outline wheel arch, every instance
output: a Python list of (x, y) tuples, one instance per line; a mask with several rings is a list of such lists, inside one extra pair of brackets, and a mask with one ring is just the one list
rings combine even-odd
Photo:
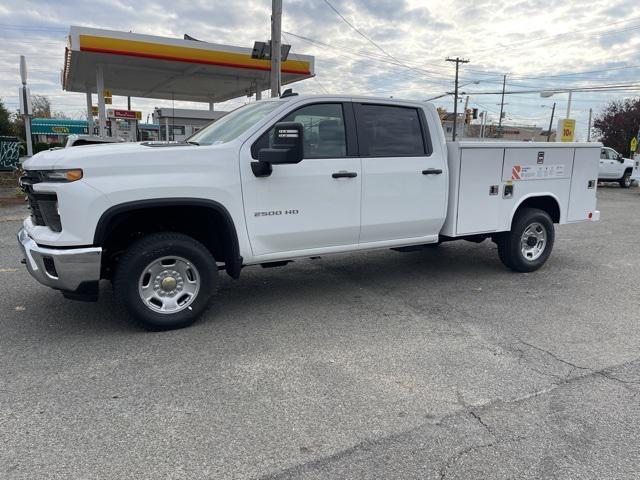
[[(227, 273), (233, 278), (239, 277), (243, 262), (240, 252), (237, 231), (232, 216), (224, 205), (214, 200), (195, 198), (157, 198), (126, 202), (111, 207), (102, 214), (96, 226), (93, 242), (95, 246), (104, 246), (109, 243), (110, 236), (114, 235), (121, 228), (146, 214), (156, 214), (167, 211), (183, 214), (188, 212), (197, 213), (205, 213), (209, 215), (200, 219), (204, 221), (213, 220), (215, 225), (222, 225), (222, 229), (212, 232), (205, 229), (204, 232), (212, 234), (211, 238), (215, 245), (198, 237), (212, 252), (217, 261), (224, 262)], [(184, 225), (188, 224), (183, 216), (179, 223)], [(202, 225), (193, 225), (194, 228)]]
[(513, 220), (519, 211), (524, 208), (536, 208), (544, 211), (548, 213), (555, 224), (560, 223), (562, 216), (562, 211), (557, 196), (550, 192), (546, 192), (544, 193), (536, 193), (530, 194), (522, 198), (520, 202), (512, 209), (510, 220), (510, 229), (513, 224)]

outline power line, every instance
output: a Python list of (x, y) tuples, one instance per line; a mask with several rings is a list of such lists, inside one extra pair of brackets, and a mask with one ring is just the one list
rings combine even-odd
[[(494, 45), (494, 46), (470, 52), (474, 55), (484, 52), (494, 52), (498, 49), (512, 48), (515, 45), (525, 44), (524, 47), (530, 47), (530, 43), (537, 43), (549, 39), (556, 39), (585, 32), (593, 32), (594, 28), (593, 27), (570, 31), (557, 34), (553, 34), (535, 38), (536, 39), (525, 39), (505, 44)], [(608, 30), (601, 32), (593, 33), (595, 35), (610, 34), (640, 28), (640, 24), (629, 28)], [(610, 23), (596, 28), (600, 28), (623, 23), (628, 23), (640, 19), (640, 16), (630, 18)], [(592, 36), (587, 36), (588, 38)]]
[(640, 68), (640, 65), (634, 65), (630, 66), (612, 67), (611, 68), (595, 70), (577, 72), (573, 72), (561, 74), (544, 75), (536, 76), (517, 76), (510, 77), (513, 79), (538, 79), (555, 78), (560, 80), (562, 79), (558, 77), (574, 76), (595, 73), (611, 72), (612, 71), (628, 69), (635, 69)]
[[(629, 90), (627, 89), (635, 90), (640, 88), (640, 83), (630, 83), (628, 84), (611, 84), (584, 86), (576, 86), (556, 88), (551, 87), (547, 88), (541, 88), (533, 90), (519, 90), (505, 91), (505, 94), (525, 94), (538, 93), (546, 91), (551, 91), (555, 93), (566, 93), (570, 91), (577, 92), (592, 92), (616, 90)], [(502, 91), (489, 91), (487, 92), (469, 92), (470, 95), (500, 95)]]
[(403, 63), (395, 57), (389, 53), (375, 42), (356, 27), (345, 18), (328, 0), (324, 0), (325, 3), (344, 21), (347, 25), (361, 36), (379, 50), (399, 64)]
[[(317, 79), (317, 75), (313, 75), (312, 77), (314, 81), (318, 84), (323, 91), (327, 94), (329, 93), (322, 83)], [(291, 45), (292, 42), (289, 40), (285, 32), (281, 32), (286, 42)], [(298, 55), (292, 51), (290, 53), (293, 57), (297, 57), (299, 59)]]
[(424, 77), (430, 78), (433, 83), (448, 83), (450, 82), (443, 77), (439, 77), (433, 76), (430, 72), (412, 67), (406, 64), (399, 64), (394, 61), (390, 61), (381, 57), (352, 50), (344, 47), (340, 47), (291, 32), (282, 32), (314, 45), (336, 50), (343, 54), (347, 52), (354, 55), (390, 65), (404, 68), (414, 73), (413, 77), (424, 80)]

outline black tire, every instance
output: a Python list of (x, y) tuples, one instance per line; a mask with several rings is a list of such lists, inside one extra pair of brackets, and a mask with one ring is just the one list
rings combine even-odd
[[(542, 267), (549, 257), (553, 248), (555, 235), (553, 222), (549, 214), (542, 210), (531, 208), (522, 208), (516, 215), (513, 221), (511, 231), (503, 233), (497, 241), (498, 251), (499, 257), (503, 264), (513, 270), (519, 272), (532, 272)], [(528, 258), (522, 250), (521, 242), (524, 234), (528, 227), (533, 226), (531, 225), (536, 224), (544, 230), (545, 241), (542, 248), (542, 252), (535, 258)]]
[(621, 188), (630, 188), (632, 184), (631, 175), (633, 174), (629, 171), (626, 171), (623, 176), (620, 180), (619, 183)]
[[(133, 322), (150, 331), (159, 331), (181, 328), (191, 325), (205, 309), (217, 286), (217, 267), (213, 257), (207, 248), (193, 238), (179, 233), (164, 232), (151, 234), (137, 241), (131, 245), (119, 261), (115, 272), (113, 284), (114, 294), (117, 305), (126, 312)], [(173, 313), (159, 313), (146, 304), (139, 292), (139, 283), (143, 281), (143, 271), (154, 261), (174, 256), (188, 261), (191, 266), (195, 267), (197, 290), (190, 300), (183, 301), (182, 309)]]

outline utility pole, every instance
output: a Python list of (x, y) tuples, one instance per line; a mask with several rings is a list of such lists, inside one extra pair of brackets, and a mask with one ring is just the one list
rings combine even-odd
[(506, 73), (503, 77), (503, 84), (501, 100), (501, 104), (499, 120), (498, 131), (498, 137), (501, 138), (502, 136), (502, 123), (504, 104), (504, 100), (506, 85)]
[(281, 72), (281, 31), (282, 9), (282, 0), (272, 0), (271, 33), (271, 69), (270, 73), (271, 91), (271, 98), (280, 96)]
[(454, 117), (453, 126), (452, 139), (454, 142), (456, 138), (457, 122), (457, 105), (458, 99), (459, 77), (459, 64), (464, 63), (462, 64), (469, 63), (469, 60), (465, 59), (462, 59), (458, 57), (454, 58), (447, 57), (445, 61), (455, 63), (455, 78), (454, 101)]
[(469, 101), (469, 95), (467, 95), (465, 101), (464, 107), (463, 114), (465, 117), (465, 122), (463, 123), (463, 127), (462, 136), (463, 138), (467, 136), (467, 134), (469, 131), (470, 127), (466, 127), (466, 131), (465, 133), (466, 118)]
[(592, 115), (592, 108), (590, 108), (589, 111), (588, 123), (587, 138), (587, 142), (590, 142), (591, 133)]
[(556, 105), (555, 101), (553, 104), (551, 117), (549, 125), (548, 133), (547, 138), (547, 142), (551, 141), (550, 140), (551, 132), (554, 117)]

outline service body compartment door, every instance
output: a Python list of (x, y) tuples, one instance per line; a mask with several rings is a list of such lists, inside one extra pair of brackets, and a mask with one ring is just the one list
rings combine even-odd
[(461, 149), (460, 180), (458, 192), (458, 210), (456, 235), (465, 235), (495, 231), (499, 225), (499, 217), (501, 194), (501, 178), (504, 149), (500, 148), (478, 148), (466, 149)]
[(511, 228), (510, 222), (518, 206), (525, 198), (542, 196), (555, 198), (560, 210), (560, 222), (565, 223), (568, 209), (571, 178), (573, 167), (574, 148), (566, 145), (556, 146), (552, 142), (548, 145), (531, 145), (506, 148), (502, 177), (503, 181), (513, 181), (513, 195), (511, 199), (503, 202), (501, 217), (505, 223), (501, 229), (506, 231)]
[(596, 210), (596, 194), (599, 163), (600, 149), (592, 147), (575, 148), (575, 154), (571, 184), (569, 204), (567, 219), (568, 222), (581, 221), (587, 220), (590, 214)]

